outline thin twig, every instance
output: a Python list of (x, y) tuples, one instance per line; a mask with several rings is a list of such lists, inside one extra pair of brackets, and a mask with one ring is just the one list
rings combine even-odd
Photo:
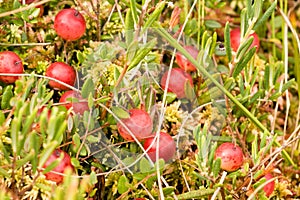
[(70, 89), (80, 93), (81, 91), (78, 89), (61, 81), (51, 77), (35, 74), (24, 74), (8, 73), (0, 73), (0, 76), (18, 76), (22, 77), (20, 76), (28, 77), (33, 76), (35, 77), (48, 79), (56, 82), (64, 86), (69, 88)]
[(29, 6), (19, 8), (14, 10), (2, 13), (0, 13), (0, 18), (15, 14), (21, 12), (28, 10), (32, 8), (35, 8), (37, 6), (42, 5), (46, 3), (52, 1), (50, 0), (42, 0), (42, 1), (35, 3), (35, 2), (28, 5)]
[[(223, 184), (227, 175), (227, 172), (225, 171), (223, 171), (222, 176), (220, 180), (219, 184)], [(217, 196), (221, 188), (222, 187), (218, 187), (215, 191), (211, 199), (211, 200), (215, 200), (215, 199)]]

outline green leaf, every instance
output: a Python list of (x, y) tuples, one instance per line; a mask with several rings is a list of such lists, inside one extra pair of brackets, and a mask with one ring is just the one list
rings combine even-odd
[(157, 42), (156, 38), (153, 39), (140, 48), (140, 50), (138, 50), (134, 58), (133, 59), (130, 63), (128, 69), (129, 70), (131, 69), (140, 63), (151, 50), (152, 52), (152, 50), (156, 44)]
[(255, 37), (251, 36), (250, 37), (246, 39), (246, 41), (241, 44), (240, 45), (237, 51), (237, 56), (236, 54), (237, 60), (239, 60), (243, 57), (244, 57), (245, 54), (253, 42), (254, 38)]
[(164, 195), (166, 196), (171, 194), (175, 191), (175, 187), (167, 186), (169, 187), (164, 187), (163, 190)]
[(246, 31), (248, 27), (248, 22), (247, 9), (245, 8), (243, 9), (242, 10), (240, 15), (241, 21), (240, 29), (241, 33), (241, 36), (244, 36)]
[[(212, 144), (210, 148), (208, 159), (208, 166), (213, 168), (212, 164), (213, 166), (215, 152), (218, 146), (217, 142), (215, 142), (213, 143)], [(218, 136), (219, 139), (221, 136)], [(230, 137), (230, 141), (232, 140)]]
[(39, 164), (39, 168), (41, 168), (53, 152), (58, 145), (59, 143), (56, 142), (58, 141), (53, 141), (45, 145), (43, 150), (42, 151), (40, 155)]
[(166, 98), (166, 102), (169, 104), (173, 102), (175, 100), (176, 100), (177, 97), (175, 93), (169, 92), (168, 91)]
[(138, 41), (134, 41), (130, 43), (127, 49), (126, 58), (127, 61), (132, 61), (135, 57), (139, 48), (139, 46)]
[(81, 140), (79, 135), (80, 134), (76, 133), (72, 136), (72, 143), (73, 143), (72, 147), (74, 152), (77, 152), (81, 144)]
[(166, 3), (165, 1), (162, 1), (158, 3), (153, 13), (151, 13), (147, 20), (144, 24), (143, 28), (143, 32), (142, 33), (148, 29), (154, 22), (155, 21), (157, 20), (159, 16), (162, 12), (165, 7)]
[(134, 38), (134, 18), (133, 20), (131, 9), (129, 8), (126, 14), (125, 19), (125, 38), (127, 46), (128, 46), (133, 42)]
[(254, 9), (254, 16), (253, 16), (256, 21), (259, 17), (261, 13), (262, 7), (262, 0), (255, 0), (254, 3), (253, 7)]
[(21, 5), (20, 1), (16, 0), (14, 0), (13, 4), (13, 8), (16, 9), (21, 7)]
[[(33, 8), (31, 14), (29, 14), (35, 18), (38, 17), (40, 12), (40, 8)], [(33, 21), (32, 19), (31, 22)]]
[(23, 135), (27, 135), (31, 129), (32, 127), (32, 125), (34, 121), (36, 118), (38, 110), (37, 106), (29, 115), (29, 112), (26, 118), (25, 123), (23, 127), (22, 132)]
[(6, 170), (1, 167), (0, 168), (0, 174), (2, 177), (11, 178), (11, 176)]
[(84, 63), (84, 62), (86, 58), (84, 54), (85, 53), (80, 52), (82, 51), (77, 51), (76, 54), (77, 59), (79, 62), (80, 63)]
[(152, 188), (154, 184), (155, 184), (157, 180), (157, 176), (150, 176), (146, 181), (145, 186), (148, 188)]
[(89, 109), (92, 109), (94, 104), (94, 100), (93, 95), (91, 92), (88, 97), (88, 105)]
[(136, 4), (136, 0), (130, 0), (130, 9), (131, 7), (130, 11), (132, 16), (131, 16), (135, 25), (136, 24), (138, 23), (138, 16)]
[(31, 160), (31, 162), (33, 173), (35, 173), (38, 165), (38, 154), (40, 147), (40, 142), (39, 137), (36, 132), (33, 132), (29, 135), (30, 139), (30, 145), (29, 143), (30, 149), (32, 149), (34, 151), (34, 155)]
[(0, 149), (1, 153), (5, 156), (4, 157), (8, 163), (11, 163), (11, 159), (9, 154), (8, 151), (7, 151), (5, 146), (3, 144), (1, 139), (0, 141)]
[(222, 26), (218, 21), (214, 20), (206, 20), (205, 22), (205, 26), (208, 28), (215, 29), (223, 27)]
[(229, 22), (227, 22), (225, 26), (224, 34), (225, 46), (227, 56), (229, 61), (233, 60), (232, 59), (231, 41), (230, 40), (230, 29)]
[(205, 49), (205, 46), (208, 39), (209, 38), (208, 33), (207, 31), (204, 31), (203, 35), (202, 33), (201, 45), (201, 49)]
[(261, 91), (256, 92), (251, 98), (249, 102), (249, 104), (251, 104), (255, 102), (258, 98), (260, 98), (263, 93), (263, 91), (259, 90)]
[(97, 137), (93, 135), (89, 135), (88, 137), (87, 135), (87, 141), (90, 143), (96, 143), (101, 141), (98, 141), (102, 138), (98, 137)]
[(64, 133), (67, 128), (67, 126), (66, 113), (58, 110), (58, 107), (53, 107), (51, 111), (51, 115), (47, 125), (47, 133), (48, 135), (47, 139), (49, 142), (53, 140), (55, 140), (59, 143), (61, 143), (63, 138)]
[(253, 29), (253, 30), (257, 31), (258, 29), (261, 25), (265, 25), (267, 20), (271, 15), (274, 11), (276, 7), (277, 3), (277, 0), (275, 0), (271, 5), (264, 13), (261, 17), (260, 16)]
[(34, 150), (31, 150), (24, 158), (18, 159), (16, 163), (16, 167), (17, 169), (23, 166), (29, 161), (31, 161), (34, 157), (36, 153)]
[(125, 119), (130, 117), (130, 114), (126, 111), (123, 109), (122, 108), (113, 106), (114, 107), (111, 107), (112, 112), (118, 117), (122, 119)]
[(1, 108), (4, 109), (2, 110), (10, 108), (10, 100), (13, 96), (13, 92), (12, 91), (13, 87), (12, 85), (8, 85), (4, 90), (4, 92), (2, 96), (1, 104)]
[(130, 184), (126, 176), (124, 175), (123, 175), (119, 178), (117, 188), (119, 194), (122, 194), (129, 190), (130, 186)]
[(186, 80), (184, 86), (184, 87), (186, 98), (191, 100), (195, 99), (195, 93), (194, 89), (191, 85), (189, 80)]
[(247, 18), (250, 19), (253, 17), (254, 13), (253, 9), (252, 8), (252, 0), (246, 0), (247, 2), (246, 6), (247, 14)]
[(211, 58), (216, 49), (217, 43), (217, 34), (215, 31), (212, 37), (212, 42), (209, 55)]
[(265, 68), (263, 81), (263, 85), (265, 90), (268, 91), (270, 87), (270, 77), (271, 73), (270, 69), (270, 65), (266, 65)]
[(92, 78), (89, 77), (84, 83), (81, 91), (81, 94), (83, 98), (88, 98), (89, 94), (94, 94), (95, 90), (95, 86), (93, 81)]
[(188, 192), (178, 195), (177, 197), (179, 200), (183, 199), (181, 200), (189, 199), (198, 198), (198, 199), (206, 197), (214, 193), (215, 191), (215, 189), (213, 189), (201, 188), (201, 189)]
[(213, 87), (208, 90), (210, 97), (212, 100), (216, 100), (223, 96), (224, 95), (222, 91), (217, 87), (213, 86), (215, 87)]
[(0, 112), (0, 126), (2, 126), (6, 120), (5, 116), (3, 112)]
[(129, 166), (133, 164), (135, 161), (136, 163), (136, 159), (133, 157), (126, 157), (126, 158), (122, 160), (122, 161), (125, 166)]
[(132, 175), (134, 179), (140, 181), (144, 179), (149, 173), (135, 173)]
[(61, 159), (56, 159), (58, 160), (55, 160), (43, 170), (43, 174), (44, 174), (51, 171), (52, 170), (57, 166), (58, 166), (61, 161)]
[(54, 94), (54, 90), (51, 90), (46, 96), (42, 97), (41, 101), (41, 105), (43, 105), (49, 102), (53, 95)]
[(256, 165), (258, 160), (259, 162), (258, 157), (258, 146), (257, 142), (258, 138), (257, 134), (254, 135), (254, 140), (251, 144), (251, 155), (253, 160)]
[(118, 68), (116, 66), (114, 69), (114, 80), (116, 83), (121, 73), (120, 72)]
[(81, 167), (80, 163), (78, 159), (72, 157), (71, 160), (72, 165), (76, 168), (80, 168)]
[(97, 176), (95, 172), (96, 171), (92, 171), (89, 176), (90, 183), (94, 185), (98, 182)]
[(238, 62), (234, 69), (233, 74), (233, 78), (236, 78), (244, 68), (245, 67), (246, 67), (248, 63), (252, 58), (256, 51), (256, 47), (252, 47), (254, 48), (251, 48), (249, 52), (247, 53), (243, 59)]
[(11, 135), (12, 143), (11, 143), (13, 151), (17, 155), (19, 155), (21, 148), (23, 148), (23, 146), (25, 138), (21, 133), (21, 126), (24, 114), (25, 111), (26, 113), (26, 109), (28, 105), (27, 103), (19, 109), (18, 115), (16, 115), (12, 121), (11, 128)]
[(224, 84), (224, 87), (229, 91), (231, 91), (236, 85), (235, 80), (231, 77), (229, 78), (227, 78)]
[[(206, 41), (205, 46), (203, 50), (204, 52), (202, 60), (203, 63), (206, 63), (208, 58), (212, 43), (212, 37), (209, 37)], [(205, 66), (208, 64), (202, 64)]]
[(147, 160), (144, 156), (143, 158), (141, 158), (139, 165), (141, 172), (144, 173), (150, 172), (153, 168), (151, 164), (148, 159)]
[(221, 160), (222, 159), (218, 158), (213, 162), (213, 166), (212, 171), (215, 178), (217, 177), (220, 171), (221, 167)]
[(295, 79), (294, 78), (288, 81), (284, 84), (283, 85), (281, 91), (282, 92), (286, 91), (288, 89), (294, 84), (295, 84)]
[(155, 162), (153, 170), (155, 170), (156, 172), (157, 166), (158, 165), (160, 170), (163, 170), (165, 166), (165, 161), (163, 159), (159, 159), (159, 160)]
[[(34, 77), (32, 73), (31, 76), (26, 80), (26, 84), (24, 94), (23, 92), (22, 98), (23, 102), (25, 102), (29, 95), (30, 93), (31, 95), (32, 88), (36, 86), (36, 82)], [(21, 86), (24, 91), (24, 85), (22, 82), (22, 86)]]

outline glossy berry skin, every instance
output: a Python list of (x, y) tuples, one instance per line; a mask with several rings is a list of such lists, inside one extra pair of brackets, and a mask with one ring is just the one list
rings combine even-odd
[(84, 35), (86, 28), (86, 23), (84, 18), (80, 13), (80, 12), (75, 9), (71, 8), (67, 8), (69, 9), (64, 9), (59, 12), (56, 16), (54, 22), (54, 28), (58, 35), (62, 38), (68, 41), (72, 41), (76, 40), (80, 38)]
[[(195, 71), (198, 69), (184, 56), (179, 52), (177, 52), (176, 55), (176, 62), (180, 68), (186, 71), (191, 71), (189, 72)], [(184, 46), (185, 50), (196, 60), (199, 52), (195, 47), (191, 46)]]
[(221, 169), (222, 169), (229, 172), (235, 171), (241, 167), (243, 163), (244, 156), (243, 155), (242, 149), (237, 145), (229, 142), (226, 142), (222, 144), (216, 149), (215, 155), (215, 159), (218, 158), (222, 159), (221, 160)]
[[(152, 135), (153, 123), (153, 122), (150, 116), (146, 111), (139, 109), (130, 109), (129, 111), (130, 117), (121, 120), (139, 141), (144, 139)], [(117, 125), (118, 130), (123, 139), (128, 141), (132, 141), (134, 140), (132, 136), (120, 122), (118, 122)]]
[[(172, 137), (168, 134), (164, 132), (160, 132), (159, 145), (159, 158), (164, 159), (166, 162), (170, 160), (174, 155), (176, 151), (176, 145)], [(143, 146), (151, 160), (154, 162), (156, 161), (156, 150), (157, 140), (155, 140), (155, 136), (146, 139)], [(151, 145), (151, 147), (147, 152), (147, 150)], [(155, 143), (152, 145), (153, 141)]]
[(52, 172), (64, 173), (66, 169), (70, 168), (71, 169), (73, 170), (74, 169), (71, 163), (71, 159), (69, 155), (65, 152), (61, 150), (57, 149), (50, 155), (50, 156), (43, 166), (43, 168), (45, 168), (52, 164), (55, 160), (59, 160), (57, 159), (62, 158), (57, 166), (49, 172), (45, 173), (46, 179), (49, 180), (56, 182), (58, 184), (62, 183), (63, 181), (64, 176), (59, 174), (54, 173)]
[[(22, 62), (19, 56), (15, 53), (11, 51), (3, 51), (5, 52), (0, 52), (0, 73), (9, 73), (20, 74), (24, 71)], [(19, 77), (17, 76), (0, 76), (0, 81), (1, 81), (8, 84), (14, 83)]]
[[(169, 83), (168, 87), (168, 91), (171, 92), (175, 93), (177, 96), (177, 98), (185, 98), (186, 96), (185, 89), (185, 85), (187, 81), (189, 83), (192, 88), (193, 86), (193, 81), (191, 75), (184, 71), (183, 69), (179, 68), (173, 68), (172, 70), (171, 68)], [(161, 85), (163, 89), (165, 89), (168, 73), (168, 71), (166, 71), (163, 75), (161, 79)]]
[[(265, 185), (263, 189), (267, 197), (269, 197), (273, 192), (275, 188), (275, 182), (273, 181)], [(269, 180), (273, 178), (272, 174), (268, 173), (263, 177), (267, 179), (265, 180)]]
[[(237, 28), (232, 30), (231, 29), (230, 33), (231, 49), (232, 47), (233, 51), (237, 52), (238, 49), (240, 45), (241, 33), (240, 28)], [(258, 35), (254, 32), (248, 36), (253, 36), (254, 39), (250, 47), (251, 48), (255, 46), (257, 47), (256, 51), (258, 51), (260, 46), (260, 44), (258, 43), (260, 43)]]
[[(66, 91), (61, 97), (59, 101), (59, 103), (64, 103), (63, 105), (68, 109), (73, 108), (73, 111), (77, 114), (83, 115), (85, 111), (88, 111), (89, 109), (87, 100), (82, 98), (82, 97), (79, 93), (72, 90), (68, 91)], [(75, 99), (76, 97), (76, 101), (75, 102), (71, 102), (73, 98)]]
[[(76, 78), (76, 73), (74, 69), (70, 66), (65, 63), (61, 62), (54, 62), (56, 63), (52, 63), (46, 70), (46, 76), (56, 79), (65, 83), (71, 86), (74, 86)], [(49, 86), (54, 89), (61, 90), (69, 90), (69, 88), (59, 83), (52, 80), (49, 81)]]

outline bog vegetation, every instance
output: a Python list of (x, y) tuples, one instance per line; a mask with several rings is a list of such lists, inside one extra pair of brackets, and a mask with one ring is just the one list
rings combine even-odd
[(230, 1), (208, 0), (182, 0), (176, 1), (154, 0), (74, 0), (70, 1), (48, 0), (0, 0), (0, 199), (96, 199), (100, 200), (131, 199), (300, 199), (299, 137), (300, 123), (300, 52), (299, 29), (300, 6), (298, 1), (284, 0), (267, 1), (259, 0)]

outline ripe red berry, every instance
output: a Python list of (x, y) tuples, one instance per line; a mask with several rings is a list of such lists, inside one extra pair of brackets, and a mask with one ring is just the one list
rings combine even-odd
[[(61, 62), (54, 62), (56, 63), (52, 63), (46, 70), (46, 76), (56, 79), (65, 83), (71, 86), (73, 86), (75, 83), (76, 77), (76, 73), (74, 69), (70, 66), (65, 63)], [(49, 81), (49, 86), (55, 89), (64, 90), (69, 90), (69, 88), (59, 83), (52, 80)]]
[[(176, 145), (172, 137), (168, 134), (164, 132), (160, 132), (159, 143), (159, 158), (161, 158), (165, 160), (166, 162), (170, 160), (174, 155), (176, 151)], [(150, 137), (152, 138), (147, 138), (144, 143), (144, 146), (143, 146), (151, 160), (154, 162), (156, 161), (157, 140), (158, 139), (155, 139), (155, 136)], [(150, 148), (147, 152), (147, 150), (150, 146)]]
[[(0, 73), (9, 73), (20, 74), (24, 71), (22, 62), (20, 58), (16, 53), (9, 51), (3, 51), (5, 52), (0, 52)], [(0, 76), (0, 81), (1, 81), (5, 83), (13, 83), (20, 77), (16, 76)]]
[(222, 169), (229, 172), (235, 171), (241, 167), (243, 163), (244, 156), (243, 155), (242, 149), (237, 145), (232, 143), (226, 142), (222, 144), (216, 149), (215, 155), (215, 159), (218, 158), (222, 159), (221, 160), (221, 169)]
[[(78, 114), (83, 115), (85, 111), (88, 111), (89, 109), (87, 100), (82, 98), (82, 97), (79, 93), (72, 90), (68, 91), (66, 91), (61, 97), (59, 101), (59, 103), (64, 103), (63, 105), (68, 109), (73, 108), (73, 111)], [(71, 99), (76, 98), (76, 101), (72, 102), (73, 100)]]
[[(240, 45), (241, 33), (240, 28), (237, 28), (232, 30), (231, 29), (230, 34), (231, 47), (235, 53), (238, 49)], [(256, 50), (257, 52), (260, 46), (259, 41), (260, 43), (258, 35), (254, 32), (248, 36), (253, 36), (254, 39), (250, 47), (251, 48), (255, 46), (258, 48)]]
[(80, 12), (75, 9), (71, 8), (67, 8), (69, 9), (64, 9), (59, 12), (56, 16), (54, 22), (54, 28), (59, 36), (68, 41), (73, 41), (78, 39), (84, 35), (86, 28), (86, 23), (84, 18), (80, 13)]
[[(264, 186), (263, 190), (264, 190), (267, 197), (268, 197), (273, 193), (275, 186), (275, 182), (273, 181), (269, 183)], [(272, 174), (268, 173), (263, 177), (265, 177), (267, 181), (273, 178)]]
[(46, 179), (49, 180), (56, 182), (58, 184), (62, 182), (64, 177), (62, 175), (54, 173), (52, 172), (65, 173), (65, 170), (69, 168), (72, 170), (74, 169), (71, 163), (71, 159), (69, 155), (65, 152), (61, 150), (57, 149), (50, 155), (50, 156), (43, 166), (43, 168), (45, 168), (52, 164), (52, 163), (60, 158), (61, 158), (60, 162), (59, 163), (52, 171), (45, 173)]
[[(127, 127), (138, 140), (141, 140), (146, 138), (152, 135), (153, 124), (152, 120), (150, 116), (146, 111), (139, 109), (133, 109), (129, 110), (130, 117), (121, 120)], [(118, 130), (120, 134), (124, 140), (130, 141), (134, 140), (132, 136), (131, 135), (121, 123), (117, 123)]]
[[(186, 71), (196, 71), (197, 69), (188, 59), (179, 52), (177, 52), (176, 55), (176, 61), (179, 67)], [(184, 46), (185, 50), (196, 60), (199, 52), (195, 47), (191, 46)]]
[[(171, 68), (169, 83), (168, 87), (168, 91), (171, 92), (175, 93), (177, 96), (177, 98), (184, 98), (186, 97), (185, 86), (186, 82), (188, 82), (192, 88), (193, 86), (193, 81), (191, 75), (184, 71), (183, 69), (179, 68), (173, 68), (172, 70)], [(168, 75), (168, 71), (166, 71), (162, 77), (161, 80), (161, 85), (164, 90), (166, 86), (167, 77)]]

